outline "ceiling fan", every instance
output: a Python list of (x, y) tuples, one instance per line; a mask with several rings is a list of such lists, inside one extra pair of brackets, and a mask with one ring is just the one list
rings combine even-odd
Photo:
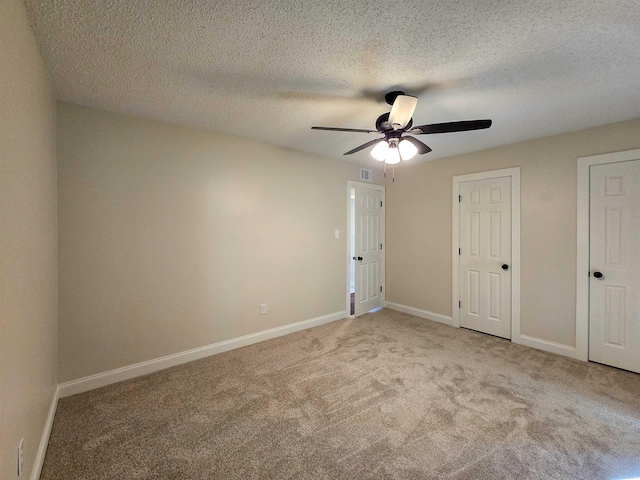
[(421, 141), (409, 135), (418, 135), (457, 132), (490, 128), (492, 121), (488, 119), (467, 121), (462, 121), (413, 126), (412, 116), (417, 105), (418, 98), (399, 91), (393, 91), (385, 95), (385, 101), (392, 106), (391, 111), (378, 117), (375, 130), (313, 126), (312, 129), (322, 130), (376, 134), (381, 134), (385, 137), (370, 141), (347, 152), (343, 155), (350, 155), (373, 146), (371, 154), (375, 159), (386, 164), (394, 165), (403, 160), (408, 160), (418, 154), (425, 154), (433, 150)]

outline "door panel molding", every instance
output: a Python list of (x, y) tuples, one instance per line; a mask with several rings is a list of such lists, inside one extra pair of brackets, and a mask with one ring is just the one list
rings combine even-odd
[[(640, 149), (611, 153), (577, 158), (577, 238), (576, 242), (577, 254), (576, 263), (576, 358), (583, 361), (588, 361), (589, 354), (588, 350), (589, 338), (589, 295), (590, 279), (589, 275), (590, 263), (590, 167), (596, 165), (632, 161), (640, 159)], [(607, 187), (609, 195), (614, 195), (625, 187), (620, 183), (611, 182)]]
[(511, 177), (511, 211), (512, 215), (511, 230), (511, 244), (512, 256), (510, 269), (512, 273), (511, 308), (511, 340), (515, 343), (524, 343), (520, 331), (520, 274), (521, 270), (520, 235), (520, 166), (512, 168), (454, 176), (452, 182), (452, 325), (460, 328), (460, 312), (459, 308), (460, 294), (459, 270), (460, 266), (459, 248), (460, 236), (460, 209), (459, 205), (460, 184), (464, 182), (506, 177)]

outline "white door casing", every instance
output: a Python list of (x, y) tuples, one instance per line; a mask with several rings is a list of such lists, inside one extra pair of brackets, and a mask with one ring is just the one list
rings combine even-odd
[(640, 274), (640, 179), (640, 160), (620, 162), (590, 166), (590, 242), (589, 337), (589, 360), (640, 373)]
[(511, 336), (511, 177), (499, 177), (460, 183), (459, 199), (460, 211), (460, 241), (459, 246), (460, 265), (459, 269), (460, 283), (460, 326), (509, 339)]
[[(465, 326), (509, 339), (516, 343), (526, 343), (529, 337), (520, 335), (520, 167), (457, 176), (453, 177), (452, 208), (452, 325), (456, 327)], [(462, 211), (464, 201), (462, 190), (467, 192), (467, 204)], [(472, 243), (477, 241), (476, 250), (471, 251)], [(471, 199), (471, 190), (476, 190), (475, 198)], [(508, 265), (508, 270), (501, 269), (503, 264)], [(463, 279), (463, 269), (467, 270)], [(472, 306), (470, 300), (476, 302)]]
[(384, 274), (384, 192), (383, 187), (350, 182), (350, 189), (355, 188), (355, 256), (356, 260), (350, 259), (351, 262), (355, 262), (355, 317), (383, 306)]

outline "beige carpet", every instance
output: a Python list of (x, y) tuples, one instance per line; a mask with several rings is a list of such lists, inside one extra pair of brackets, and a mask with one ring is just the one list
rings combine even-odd
[(640, 477), (640, 376), (604, 366), (580, 362), (516, 345), (498, 338), (435, 323), (386, 309), (354, 320), (340, 321), (60, 400), (41, 479), (504, 479), (618, 479)]

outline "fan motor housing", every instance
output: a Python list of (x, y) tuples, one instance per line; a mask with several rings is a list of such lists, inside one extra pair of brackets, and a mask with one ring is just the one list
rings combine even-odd
[(399, 95), (405, 95), (405, 93), (401, 91), (393, 91), (386, 94), (385, 95), (385, 100), (387, 104), (392, 105), (393, 105), (396, 99)]
[(385, 140), (390, 143), (397, 143), (402, 136), (403, 131), (391, 131), (386, 133), (385, 134)]

